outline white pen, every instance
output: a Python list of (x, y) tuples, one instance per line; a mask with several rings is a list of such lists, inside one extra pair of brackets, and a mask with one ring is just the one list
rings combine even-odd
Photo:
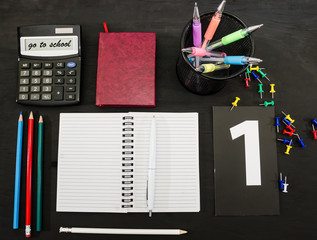
[(153, 216), (152, 215), (152, 211), (154, 206), (155, 184), (155, 179), (156, 159), (156, 120), (154, 115), (151, 122), (150, 136), (149, 161), (148, 171), (147, 190), (147, 204), (149, 212), (149, 217)]

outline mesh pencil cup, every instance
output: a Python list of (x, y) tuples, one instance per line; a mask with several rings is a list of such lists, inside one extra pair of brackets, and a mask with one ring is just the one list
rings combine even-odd
[[(177, 64), (177, 74), (180, 81), (189, 91), (202, 95), (206, 95), (215, 93), (221, 90), (226, 84), (227, 80), (235, 77), (241, 74), (246, 70), (247, 66), (233, 65), (228, 69), (207, 73), (196, 72), (194, 68), (187, 58), (187, 53), (180, 52)], [(248, 27), (239, 18), (231, 14), (224, 12), (220, 23), (211, 42), (220, 39), (225, 36), (236, 31)], [(235, 55), (242, 56), (253, 56), (254, 52), (254, 42), (250, 35), (242, 39), (214, 50), (215, 51), (224, 52), (229, 56)], [(181, 35), (180, 50), (184, 48), (193, 46), (192, 27), (192, 19), (186, 25)], [(215, 12), (209, 12), (201, 15), (202, 34), (205, 32), (214, 13)]]

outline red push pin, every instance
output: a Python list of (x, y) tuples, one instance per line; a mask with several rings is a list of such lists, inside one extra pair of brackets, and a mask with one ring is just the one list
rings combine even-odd
[(315, 141), (317, 138), (317, 132), (314, 127), (314, 124), (312, 124), (313, 131), (312, 132), (314, 136)]
[(293, 128), (292, 130), (288, 131), (285, 129), (283, 131), (283, 134), (289, 134), (287, 135), (292, 136), (295, 131)]
[(245, 83), (245, 87), (248, 87), (246, 88), (250, 87), (249, 82), (250, 79), (248, 78), (246, 78), (244, 79)]
[(292, 128), (291, 125), (287, 125), (286, 128), (287, 129), (291, 131), (291, 132), (295, 132), (295, 129)]

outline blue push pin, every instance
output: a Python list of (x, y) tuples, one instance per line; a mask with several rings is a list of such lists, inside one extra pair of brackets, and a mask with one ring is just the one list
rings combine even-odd
[(316, 118), (312, 120), (312, 124), (313, 122), (317, 127), (317, 122)]
[(297, 135), (298, 139), (298, 141), (301, 145), (301, 148), (307, 147), (306, 146), (303, 142), (303, 138), (301, 138), (300, 139), (299, 134), (295, 134), (293, 135)]
[(252, 70), (251, 74), (254, 76), (255, 80), (258, 80), (259, 78), (258, 74), (257, 76)]
[(290, 122), (292, 121), (290, 121), (284, 117), (282, 120), (282, 121), (286, 126), (290, 126), (290, 125), (294, 128), (296, 127)]
[(278, 134), (279, 132), (279, 125), (280, 127), (279, 117), (275, 117), (275, 124), (277, 131)]
[(277, 139), (278, 141), (282, 141), (283, 144), (287, 144), (291, 145), (291, 142), (285, 138), (281, 139)]
[(280, 173), (280, 178), (279, 182), (280, 186), (279, 188), (280, 190), (284, 190), (284, 182), (286, 181), (283, 180), (282, 173)]

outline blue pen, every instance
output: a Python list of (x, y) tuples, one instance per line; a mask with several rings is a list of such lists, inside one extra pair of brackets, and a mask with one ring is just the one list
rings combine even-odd
[(15, 181), (14, 201), (14, 206), (13, 225), (13, 229), (18, 229), (19, 225), (19, 212), (20, 192), (20, 187), (21, 171), (21, 167), (22, 149), (23, 129), (23, 116), (21, 111), (20, 114), (18, 122), (17, 144), (16, 153), (16, 162)]

